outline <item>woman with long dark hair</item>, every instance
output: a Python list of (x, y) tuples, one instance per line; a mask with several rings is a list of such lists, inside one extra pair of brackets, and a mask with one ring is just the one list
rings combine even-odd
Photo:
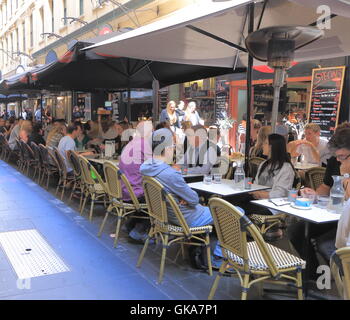
[(286, 142), (284, 137), (278, 134), (270, 134), (263, 144), (263, 154), (268, 157), (266, 161), (262, 162), (258, 169), (255, 179), (256, 184), (272, 187), (270, 191), (260, 191), (252, 192), (251, 195), (256, 199), (276, 198), (288, 196), (288, 191), (292, 188), (295, 176), (295, 171), (290, 159), (290, 155), (287, 153), (286, 146)]
[(261, 163), (258, 169), (254, 182), (257, 184), (270, 187), (271, 189), (267, 191), (254, 191), (244, 197), (241, 194), (239, 198), (232, 198), (233, 204), (243, 208), (246, 214), (259, 214), (270, 215), (273, 213), (268, 209), (266, 209), (251, 202), (251, 200), (260, 199), (267, 199), (283, 197), (288, 197), (288, 190), (292, 189), (295, 176), (295, 171), (290, 159), (290, 157), (286, 149), (286, 142), (284, 137), (278, 134), (269, 134), (263, 143), (263, 153), (267, 158), (267, 160)]

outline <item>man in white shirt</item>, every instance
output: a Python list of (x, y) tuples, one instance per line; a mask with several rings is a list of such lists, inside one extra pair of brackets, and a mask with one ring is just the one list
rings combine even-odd
[(332, 156), (327, 146), (328, 141), (320, 138), (320, 132), (321, 130), (318, 124), (310, 123), (305, 126), (305, 139), (293, 141), (288, 144), (287, 149), (292, 157), (297, 157), (303, 154), (305, 163), (311, 163), (321, 165), (326, 165), (328, 159)]
[[(67, 129), (67, 135), (63, 137), (60, 141), (58, 146), (58, 150), (64, 159), (67, 170), (67, 173), (71, 173), (73, 170), (70, 166), (68, 161), (67, 158), (67, 151), (71, 151), (69, 150), (75, 151), (76, 149), (76, 145), (74, 140), (81, 134), (82, 130), (81, 124), (79, 123), (74, 123), (70, 125), (69, 125)], [(85, 156), (87, 155), (91, 155), (94, 153), (92, 152), (84, 152), (79, 154)]]
[(210, 140), (208, 140), (208, 134), (205, 128), (200, 125), (198, 125), (186, 130), (186, 134), (188, 141), (187, 150), (183, 150), (185, 151), (183, 159), (181, 160), (179, 164), (184, 165), (188, 168), (188, 174), (209, 174), (212, 169), (217, 162), (220, 155), (220, 150), (217, 146), (218, 139), (220, 138), (220, 130), (216, 128), (215, 129), (211, 129)]

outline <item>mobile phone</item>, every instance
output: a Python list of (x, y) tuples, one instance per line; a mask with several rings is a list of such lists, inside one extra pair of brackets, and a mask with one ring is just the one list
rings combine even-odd
[(291, 202), (286, 199), (269, 199), (270, 202), (277, 206), (281, 206), (290, 204)]

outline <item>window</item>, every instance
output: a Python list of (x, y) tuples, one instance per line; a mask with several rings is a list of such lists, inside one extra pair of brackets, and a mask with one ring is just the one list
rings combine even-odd
[(33, 13), (30, 18), (30, 46), (33, 47), (34, 45), (34, 41), (33, 26)]
[(26, 40), (26, 35), (25, 22), (23, 22), (22, 25), (22, 51), (25, 52), (26, 50), (26, 43), (25, 38)]
[(51, 32), (53, 33), (55, 32), (54, 17), (54, 13), (53, 0), (50, 0), (49, 3), (51, 14)]
[(79, 14), (80, 16), (84, 14), (84, 0), (79, 0)]
[[(67, 1), (65, 0), (63, 0), (63, 14), (64, 18), (67, 18)], [(67, 25), (67, 21), (68, 20), (64, 19), (64, 25)]]
[(42, 8), (44, 7), (40, 8), (41, 24), (41, 29), (42, 27), (41, 32), (41, 33), (45, 33), (45, 21), (44, 12), (44, 8)]

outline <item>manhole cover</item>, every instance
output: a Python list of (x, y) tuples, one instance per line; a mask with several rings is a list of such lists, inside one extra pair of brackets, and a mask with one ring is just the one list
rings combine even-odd
[(70, 271), (69, 269), (60, 257), (56, 254), (52, 248), (40, 234), (37, 230), (32, 229), (30, 230), (25, 230), (0, 233), (0, 243), (15, 271), (19, 279), (24, 279), (31, 278), (40, 276)]

